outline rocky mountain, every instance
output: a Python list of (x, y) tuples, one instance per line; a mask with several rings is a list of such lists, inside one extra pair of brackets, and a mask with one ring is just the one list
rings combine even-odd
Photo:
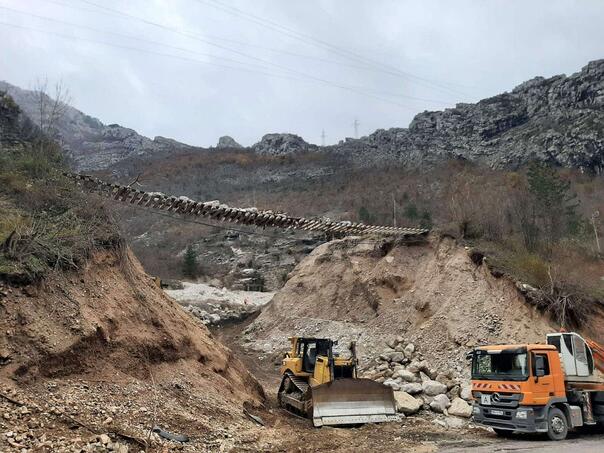
[[(61, 143), (74, 168), (80, 171), (98, 170), (106, 168), (110, 165), (128, 158), (137, 156), (141, 158), (161, 152), (168, 152), (176, 150), (185, 150), (194, 148), (177, 141), (158, 136), (153, 139), (148, 138), (139, 134), (134, 130), (115, 124), (106, 125), (96, 118), (87, 115), (77, 109), (70, 106), (66, 106), (64, 115), (57, 121), (56, 128), (57, 138)], [(34, 91), (22, 89), (0, 80), (0, 90), (8, 93), (15, 101), (26, 115), (38, 125), (40, 116), (40, 94)], [(42, 94), (44, 101), (48, 104), (52, 103), (52, 99)]]
[(251, 148), (259, 154), (280, 155), (309, 151), (319, 151), (350, 157), (359, 168), (365, 166), (399, 164), (412, 167), (418, 167), (453, 159), (459, 159), (484, 164), (493, 168), (516, 168), (532, 160), (538, 160), (565, 167), (578, 168), (600, 174), (604, 168), (604, 59), (591, 62), (580, 71), (570, 76), (560, 75), (549, 78), (537, 77), (521, 84), (511, 91), (474, 103), (464, 103), (443, 111), (426, 111), (415, 116), (408, 128), (380, 129), (360, 139), (347, 139), (336, 145), (321, 148), (307, 143), (301, 137), (291, 134), (267, 134)]
[(431, 161), (441, 161), (445, 158), (454, 158), (483, 163), (494, 168), (514, 168), (531, 160), (541, 160), (557, 165), (584, 169), (599, 173), (604, 169), (604, 60), (592, 61), (579, 72), (569, 76), (559, 75), (549, 78), (537, 77), (521, 84), (508, 93), (504, 93), (481, 101), (475, 104), (458, 104), (455, 108), (418, 114), (407, 128), (380, 130), (358, 140), (349, 140), (327, 149), (334, 152), (352, 154), (358, 163), (398, 161), (415, 167)]
[(0, 147), (6, 147), (16, 145), (22, 141), (22, 116), (18, 107), (10, 96), (0, 92)]
[[(472, 104), (464, 103), (442, 111), (427, 111), (417, 114), (407, 128), (380, 129), (369, 135), (358, 139), (347, 139), (334, 146), (320, 147), (308, 143), (300, 136), (289, 133), (267, 134), (258, 142), (247, 149), (261, 155), (278, 156), (317, 152), (344, 157), (356, 167), (399, 165), (418, 167), (455, 159), (479, 163), (495, 168), (516, 168), (532, 160), (539, 160), (560, 166), (578, 168), (600, 174), (604, 168), (604, 59), (591, 62), (580, 71), (570, 76), (560, 75), (548, 78), (538, 77), (521, 84), (511, 91)], [(60, 136), (75, 168), (79, 170), (95, 170), (104, 169), (126, 160), (143, 160), (156, 156), (164, 156), (177, 152), (197, 149), (179, 142), (161, 137), (150, 139), (140, 135), (135, 131), (115, 124), (107, 125), (73, 108), (68, 108), (67, 113), (58, 126)], [(37, 115), (36, 93), (0, 81), (0, 90), (8, 91), (26, 114), (35, 120)], [(228, 136), (222, 136), (217, 143), (216, 149), (242, 148), (235, 140)]]
[(243, 146), (239, 144), (236, 140), (229, 136), (224, 136), (220, 137), (216, 146), (216, 148), (224, 149), (225, 148), (231, 148), (229, 149), (238, 148), (243, 148)]
[(264, 135), (261, 140), (251, 147), (257, 154), (271, 155), (276, 156), (309, 151), (315, 151), (319, 149), (316, 145), (312, 145), (303, 140), (300, 136), (289, 133), (275, 133)]

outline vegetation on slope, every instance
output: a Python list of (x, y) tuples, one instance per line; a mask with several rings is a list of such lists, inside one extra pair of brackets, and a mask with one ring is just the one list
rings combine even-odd
[(0, 277), (14, 282), (28, 282), (42, 277), (53, 269), (73, 269), (81, 266), (95, 247), (114, 247), (121, 242), (115, 226), (111, 221), (102, 206), (73, 189), (69, 181), (62, 176), (63, 166), (60, 147), (29, 122), (21, 117), (18, 108), (7, 95), (0, 95), (0, 201)]
[[(604, 298), (602, 255), (598, 249), (596, 235), (602, 236), (602, 227), (595, 213), (604, 211), (604, 181), (599, 177), (574, 170), (553, 168), (541, 163), (535, 163), (517, 171), (495, 170), (466, 162), (452, 161), (421, 171), (395, 167), (355, 170), (344, 157), (339, 160), (310, 154), (287, 160), (258, 156), (244, 151), (216, 150), (211, 153), (188, 154), (137, 165), (125, 179), (130, 180), (139, 173), (146, 190), (153, 190), (205, 200), (218, 199), (231, 205), (275, 209), (302, 216), (325, 215), (335, 218), (373, 223), (431, 227), (440, 233), (453, 236), (476, 250), (476, 256), (485, 256), (495, 272), (503, 273), (536, 289), (537, 303), (553, 311), (554, 317), (582, 318)], [(146, 237), (134, 247), (146, 266), (149, 254), (144, 250), (152, 242), (154, 253), (161, 253), (163, 262), (168, 263), (191, 243), (199, 243), (200, 261), (207, 246), (199, 241), (199, 226), (172, 222), (137, 210), (135, 218), (126, 207), (121, 212), (132, 234), (138, 236), (150, 231), (162, 231)], [(162, 275), (161, 263), (152, 261), (153, 271)]]

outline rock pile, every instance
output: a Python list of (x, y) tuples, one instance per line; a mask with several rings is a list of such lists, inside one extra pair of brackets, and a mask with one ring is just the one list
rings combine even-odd
[(364, 371), (362, 377), (369, 378), (393, 388), (398, 411), (406, 416), (416, 414), (423, 410), (428, 414), (433, 413), (446, 415), (443, 422), (449, 427), (461, 427), (465, 425), (464, 420), (455, 420), (455, 416), (465, 420), (472, 415), (472, 406), (467, 402), (471, 400), (471, 392), (469, 384), (456, 377), (453, 371), (439, 371), (427, 362), (417, 350), (413, 343), (408, 343), (400, 336), (388, 342), (387, 349), (380, 354), (376, 361)]
[(216, 303), (206, 303), (203, 308), (197, 305), (183, 305), (183, 308), (188, 312), (200, 320), (205, 325), (221, 325), (227, 323), (242, 321), (243, 320), (260, 309), (260, 307), (253, 305), (239, 305)]
[(180, 282), (180, 289), (165, 289), (166, 293), (173, 298), (188, 312), (199, 319), (206, 325), (219, 325), (231, 322), (241, 321), (253, 313), (257, 312), (260, 308), (270, 301), (274, 293), (270, 292), (230, 290), (220, 286), (218, 281), (218, 287), (212, 284)]

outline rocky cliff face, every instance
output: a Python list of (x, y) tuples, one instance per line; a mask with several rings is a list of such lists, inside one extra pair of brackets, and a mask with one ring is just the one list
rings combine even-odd
[[(134, 130), (115, 124), (105, 125), (97, 119), (87, 115), (72, 107), (67, 107), (66, 111), (56, 126), (58, 139), (61, 143), (74, 168), (81, 171), (104, 169), (113, 164), (130, 157), (136, 156), (143, 157), (164, 151), (187, 149), (191, 147), (174, 140), (158, 137), (152, 140), (139, 134)], [(39, 119), (39, 95), (33, 91), (22, 89), (4, 82), (0, 81), (0, 91), (6, 91), (15, 101), (24, 113), (35, 122)]]
[(407, 128), (380, 130), (358, 140), (349, 140), (325, 150), (352, 155), (358, 164), (397, 162), (412, 166), (418, 166), (448, 158), (457, 158), (485, 164), (495, 168), (514, 168), (532, 160), (539, 160), (562, 166), (580, 168), (598, 173), (604, 171), (604, 60), (590, 62), (579, 72), (570, 76), (559, 75), (549, 78), (537, 77), (518, 86), (509, 93), (504, 93), (473, 104), (458, 104), (455, 108), (418, 114)]

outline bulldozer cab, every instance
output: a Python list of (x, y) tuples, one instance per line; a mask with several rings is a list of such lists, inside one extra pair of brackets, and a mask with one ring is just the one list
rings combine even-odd
[(302, 358), (302, 371), (309, 373), (314, 373), (318, 357), (325, 358), (329, 358), (333, 353), (332, 349), (333, 347), (333, 341), (325, 339), (303, 338), (298, 341), (299, 347), (298, 353)]

